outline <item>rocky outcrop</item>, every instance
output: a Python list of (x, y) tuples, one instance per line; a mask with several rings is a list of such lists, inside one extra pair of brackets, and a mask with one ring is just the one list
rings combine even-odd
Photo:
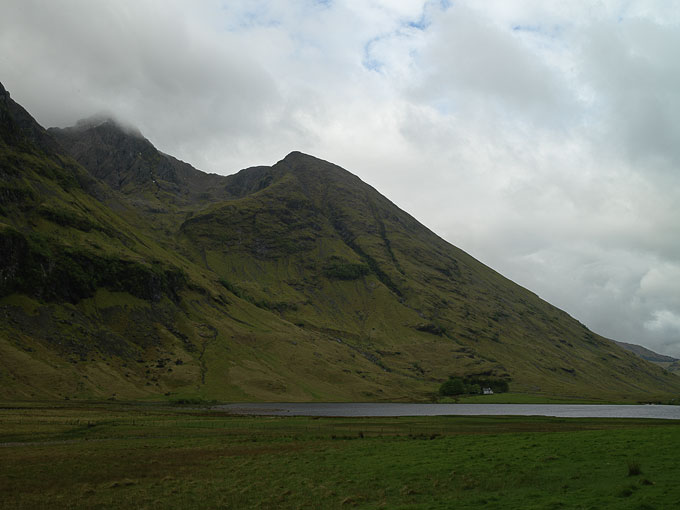
[(124, 125), (109, 117), (96, 116), (79, 122), (75, 126), (67, 128), (50, 128), (48, 132), (55, 137), (66, 152), (83, 166), (90, 174), (106, 183), (112, 188), (136, 199), (143, 200), (147, 194), (160, 192), (173, 199), (179, 205), (189, 205), (228, 196), (224, 189), (226, 177), (202, 172), (183, 162), (161, 152), (135, 128)]

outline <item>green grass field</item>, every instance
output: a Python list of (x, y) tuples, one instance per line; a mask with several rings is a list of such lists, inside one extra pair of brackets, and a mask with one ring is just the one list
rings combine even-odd
[(0, 508), (198, 508), (268, 509), (291, 508), (332, 508), (447, 509), (451, 508), (558, 509), (664, 509), (680, 507), (680, 468), (675, 457), (680, 448), (680, 428), (676, 422), (657, 420), (566, 419), (522, 417), (338, 418), (280, 418), (228, 416), (206, 410), (145, 405), (50, 403), (0, 406)]

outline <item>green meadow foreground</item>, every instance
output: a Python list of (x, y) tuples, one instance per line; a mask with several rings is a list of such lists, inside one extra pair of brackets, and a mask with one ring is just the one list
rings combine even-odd
[(410, 508), (663, 509), (680, 507), (680, 466), (676, 459), (680, 446), (680, 428), (677, 422), (658, 420), (566, 419), (531, 417), (326, 418), (278, 418), (229, 416), (207, 410), (145, 405), (56, 403), (0, 406), (0, 508), (241, 508)]

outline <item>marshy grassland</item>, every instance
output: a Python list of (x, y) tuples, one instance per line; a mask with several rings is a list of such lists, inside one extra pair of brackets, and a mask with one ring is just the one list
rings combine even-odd
[(680, 466), (676, 460), (680, 445), (680, 428), (674, 420), (570, 419), (523, 417), (281, 418), (230, 416), (207, 409), (144, 404), (62, 402), (0, 405), (0, 509), (120, 508), (228, 508), (239, 509), (334, 508), (445, 509), (452, 508), (557, 509), (664, 509), (680, 507)]

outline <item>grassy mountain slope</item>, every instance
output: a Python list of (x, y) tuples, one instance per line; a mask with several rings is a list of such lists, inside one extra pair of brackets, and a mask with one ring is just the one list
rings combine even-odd
[(622, 394), (644, 390), (646, 379), (662, 386), (676, 381), (588, 330), (578, 322), (436, 236), (367, 185), (338, 166), (294, 152), (261, 177), (268, 186), (237, 200), (220, 204), (185, 221), (180, 230), (196, 259), (204, 259), (206, 268), (220, 275), (231, 288), (279, 312), (282, 317), (302, 328), (328, 335), (362, 353), (385, 371), (411, 378), (439, 379), (447, 373), (480, 374), (512, 378), (514, 389), (574, 395)]
[(559, 395), (624, 399), (648, 399), (680, 391), (680, 379), (632, 355), (436, 236), (357, 177), (332, 164), (295, 152), (273, 166), (247, 169), (228, 177), (205, 174), (156, 150), (142, 135), (107, 120), (89, 121), (71, 129), (45, 131), (0, 88), (0, 398), (146, 398), (195, 396), (233, 400), (358, 400), (427, 398), (448, 375), (484, 374), (510, 379), (512, 390)]

